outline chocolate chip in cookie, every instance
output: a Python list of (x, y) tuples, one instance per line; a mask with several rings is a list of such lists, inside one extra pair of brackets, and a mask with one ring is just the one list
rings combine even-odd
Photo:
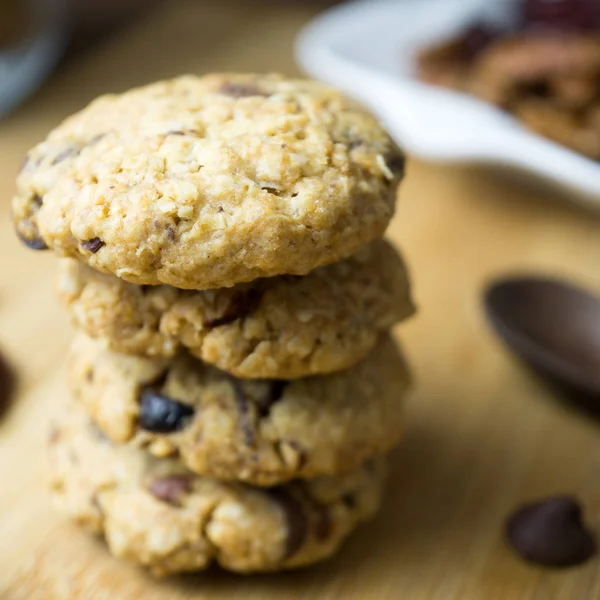
[(276, 487), (268, 490), (269, 496), (276, 502), (283, 512), (286, 520), (287, 528), (286, 548), (284, 558), (287, 559), (296, 553), (302, 546), (307, 536), (309, 527), (308, 521), (301, 502), (283, 487)]
[(315, 505), (316, 520), (314, 530), (317, 540), (324, 541), (328, 539), (332, 530), (332, 526), (330, 512), (328, 508), (322, 505)]
[(77, 155), (81, 151), (72, 145), (68, 145), (65, 149), (58, 153), (51, 163), (53, 166), (58, 164), (69, 158)]
[(261, 186), (261, 189), (272, 195), (279, 196), (281, 196), (281, 190), (278, 189), (274, 187), (268, 186)]
[(147, 388), (142, 391), (140, 399), (140, 405), (139, 424), (142, 429), (156, 433), (171, 433), (183, 429), (194, 414), (194, 409), (188, 405), (182, 403), (159, 393), (154, 388)]
[(289, 381), (281, 380), (270, 380), (266, 393), (258, 397), (256, 401), (259, 410), (259, 414), (262, 418), (268, 415), (271, 408), (276, 402), (280, 400), (286, 387), (289, 383)]
[(47, 250), (48, 247), (42, 238), (38, 236), (34, 236), (32, 237), (26, 236), (19, 231), (15, 231), (18, 238), (24, 245), (33, 250)]
[(388, 157), (386, 161), (387, 166), (394, 175), (396, 177), (402, 177), (404, 174), (406, 160), (404, 156), (400, 153), (395, 153)]
[(192, 487), (190, 477), (183, 475), (170, 475), (153, 481), (148, 488), (151, 494), (157, 499), (174, 506), (180, 506), (184, 496), (190, 492)]
[(341, 499), (343, 504), (349, 509), (354, 509), (356, 506), (356, 499), (354, 495), (349, 493), (343, 495)]
[(254, 444), (254, 433), (251, 418), (248, 399), (242, 386), (233, 380), (236, 405), (238, 410), (240, 426), (244, 435), (246, 444), (250, 446)]
[(174, 242), (177, 240), (177, 234), (175, 229), (172, 225), (168, 224), (165, 228), (166, 236), (167, 237), (169, 241)]
[(170, 130), (165, 133), (165, 136), (187, 136), (200, 137), (202, 136), (201, 132), (197, 129), (184, 129), (186, 130), (180, 129), (182, 130)]
[(227, 306), (222, 315), (216, 318), (207, 319), (204, 324), (207, 328), (214, 328), (232, 323), (237, 320), (245, 317), (253, 312), (258, 306), (264, 293), (258, 289), (252, 288), (245, 291), (241, 291), (233, 294)]
[(235, 98), (258, 96), (266, 97), (270, 95), (257, 86), (249, 83), (233, 82), (227, 82), (222, 85), (219, 91), (223, 94)]
[(256, 406), (256, 412), (259, 418), (267, 417), (273, 404), (277, 402), (281, 397), (285, 388), (289, 382), (277, 380), (261, 382), (260, 390), (257, 394), (252, 388), (252, 383), (249, 387), (242, 382), (232, 378), (231, 383), (234, 389), (236, 405), (238, 410), (240, 426), (244, 434), (245, 440), (247, 445), (253, 445), (255, 441), (254, 430), (252, 405)]
[(43, 197), (37, 194), (33, 194), (29, 199), (28, 208), (28, 217), (16, 225), (16, 234), (19, 240), (30, 249), (37, 250), (46, 250), (48, 248), (45, 242), (39, 234), (37, 223), (34, 217), (37, 213), (43, 204)]
[(105, 247), (105, 242), (98, 237), (95, 237), (81, 242), (82, 249), (86, 250), (94, 254), (98, 252), (104, 245)]

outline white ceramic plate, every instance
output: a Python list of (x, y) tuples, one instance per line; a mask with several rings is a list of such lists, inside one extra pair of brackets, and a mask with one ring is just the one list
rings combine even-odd
[(569, 194), (572, 199), (600, 208), (600, 164), (586, 158), (528, 131), (513, 118), (492, 106), (466, 95), (423, 84), (415, 80), (414, 57), (417, 51), (435, 41), (457, 32), (494, 6), (497, 14), (486, 16), (493, 19), (508, 19), (509, 4), (487, 0), (362, 0), (338, 6), (320, 15), (301, 32), (296, 45), (297, 58), (302, 67), (312, 76), (331, 83), (370, 106), (380, 117), (398, 143), (410, 153), (429, 160), (488, 164), (536, 174)]

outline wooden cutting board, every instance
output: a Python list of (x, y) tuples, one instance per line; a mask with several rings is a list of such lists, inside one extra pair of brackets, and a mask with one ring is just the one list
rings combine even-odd
[(0, 348), (13, 363), (19, 376), (18, 395), (0, 420), (0, 599), (5, 600), (170, 600), (210, 598), (268, 599), (279, 598), (446, 600), (594, 600), (600, 597), (600, 558), (581, 568), (555, 572), (525, 566), (506, 549), (501, 536), (505, 515), (519, 502), (560, 491), (576, 492), (583, 499), (590, 521), (600, 529), (600, 426), (561, 404), (555, 395), (504, 352), (485, 325), (480, 305), (482, 287), (489, 278), (513, 270), (541, 269), (571, 277), (600, 293), (600, 220), (553, 198), (550, 192), (520, 187), (501, 175), (464, 167), (443, 167), (412, 162), (390, 236), (402, 246), (412, 266), (419, 316), (398, 330), (418, 377), (418, 386), (407, 404), (407, 434), (403, 445), (393, 454), (389, 491), (381, 515), (358, 531), (335, 558), (315, 568), (282, 575), (242, 577), (219, 571), (171, 581), (153, 581), (141, 571), (110, 558), (101, 544), (54, 515), (43, 485), (44, 442), (49, 421), (58, 414), (66, 396), (61, 364), (72, 332), (52, 293), (55, 258), (25, 250), (15, 241), (7, 212), (15, 172), (25, 151), (56, 122), (98, 94), (182, 72), (224, 69), (294, 71), (290, 46), (297, 29), (320, 5), (297, 2), (190, 2), (171, 1), (148, 20), (87, 55), (73, 60), (30, 102), (0, 126), (0, 257)]

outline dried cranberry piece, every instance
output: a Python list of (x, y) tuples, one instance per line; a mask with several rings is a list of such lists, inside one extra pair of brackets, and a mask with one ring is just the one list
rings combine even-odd
[(521, 27), (529, 29), (578, 30), (582, 31), (600, 29), (600, 2), (596, 0), (524, 0), (521, 18)]

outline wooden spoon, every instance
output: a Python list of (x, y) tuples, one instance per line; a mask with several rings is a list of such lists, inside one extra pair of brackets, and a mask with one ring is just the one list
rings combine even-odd
[(600, 395), (600, 301), (587, 291), (558, 279), (521, 276), (495, 281), (485, 290), (484, 303), (487, 316), (492, 325), (508, 347), (537, 370), (556, 381), (588, 395)]

